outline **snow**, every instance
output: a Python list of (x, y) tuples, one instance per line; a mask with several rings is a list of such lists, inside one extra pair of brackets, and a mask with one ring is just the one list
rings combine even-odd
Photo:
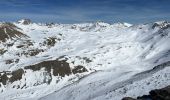
[[(64, 55), (68, 58), (68, 62), (71, 67), (78, 65), (84, 66), (90, 71), (85, 73), (74, 75), (67, 76), (61, 79), (57, 77), (52, 76), (52, 82), (49, 84), (44, 84), (43, 81), (49, 78), (46, 74), (43, 69), (35, 72), (28, 70), (21, 80), (5, 86), (0, 87), (0, 90), (4, 91), (0, 93), (0, 97), (7, 100), (12, 99), (16, 100), (21, 99), (28, 99), (36, 100), (41, 98), (41, 100), (49, 100), (53, 99), (66, 100), (118, 100), (125, 96), (130, 96), (134, 97), (145, 94), (151, 89), (160, 88), (164, 86), (169, 85), (168, 77), (164, 77), (165, 75), (169, 75), (169, 68), (166, 68), (158, 72), (143, 79), (135, 81), (133, 84), (127, 84), (127, 81), (132, 79), (132, 77), (138, 73), (151, 69), (156, 65), (157, 65), (170, 60), (169, 50), (170, 50), (169, 44), (170, 40), (170, 28), (162, 30), (161, 28), (167, 26), (161, 22), (157, 23), (163, 26), (153, 29), (151, 24), (132, 25), (127, 23), (120, 23), (110, 24), (102, 22), (91, 23), (75, 24), (56, 24), (49, 26), (44, 24), (40, 24), (32, 23), (28, 25), (23, 25), (23, 20), (19, 23), (13, 23), (19, 28), (18, 30), (27, 35), (29, 38), (16, 39), (13, 46), (9, 47), (1, 44), (0, 48), (4, 48), (8, 51), (1, 56), (0, 57), (0, 71), (11, 71), (22, 68), (26, 66), (36, 64), (43, 61), (52, 60)], [(33, 56), (27, 56), (23, 55), (19, 56), (15, 54), (21, 53), (24, 51), (32, 50), (33, 49), (42, 49), (45, 51)], [(44, 41), (49, 37), (53, 37), (61, 39), (60, 41), (56, 41), (55, 45), (51, 47), (43, 45)], [(34, 44), (24, 48), (17, 48), (18, 45), (25, 44), (28, 39)], [(19, 59), (19, 63), (6, 64), (5, 61), (11, 59)], [(25, 86), (23, 85), (27, 83), (27, 87), (23, 89), (17, 89), (11, 88), (15, 85)], [(87, 63), (83, 58), (85, 57), (92, 61)], [(150, 85), (144, 84), (150, 82)], [(162, 36), (163, 33), (166, 33), (166, 35)], [(34, 86), (35, 83), (40, 85)], [(74, 61), (74, 64), (70, 63)], [(156, 81), (160, 84), (154, 82)], [(126, 85), (123, 87), (121, 86)]]

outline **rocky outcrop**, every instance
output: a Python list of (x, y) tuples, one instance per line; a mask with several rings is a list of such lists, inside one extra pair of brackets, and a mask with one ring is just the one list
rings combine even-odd
[(23, 56), (23, 55), (27, 57), (39, 55), (38, 54), (45, 51), (42, 49), (36, 49), (38, 48), (30, 50), (25, 50), (21, 52), (16, 54), (18, 56)]
[(0, 55), (2, 55), (8, 50), (3, 49), (5, 48), (0, 48)]
[(27, 36), (19, 31), (18, 32), (19, 28), (17, 28), (14, 24), (10, 23), (1, 23), (0, 26), (0, 41), (3, 42), (4, 42), (8, 39), (10, 39), (22, 37), (27, 37)]
[(167, 86), (167, 87), (160, 89), (151, 90), (149, 93), (149, 95), (146, 95), (140, 96), (135, 99), (130, 97), (126, 97), (121, 100), (170, 100), (170, 86)]
[(137, 100), (135, 99), (130, 97), (126, 97), (121, 100)]
[[(160, 89), (151, 90), (149, 93), (149, 95), (145, 95), (137, 97), (138, 98), (126, 97), (121, 100), (170, 100), (170, 86), (167, 86), (167, 87)], [(157, 72), (164, 69), (164, 68), (169, 67), (170, 67), (170, 61), (166, 61), (168, 62), (165, 62), (156, 66), (152, 69), (147, 71), (145, 71), (141, 73), (137, 74), (134, 76), (137, 80), (141, 78), (139, 77), (143, 77), (145, 78), (149, 76), (147, 75), (152, 75)]]
[(49, 47), (51, 47), (55, 46), (56, 43), (61, 40), (60, 38), (52, 37), (48, 37), (48, 39), (47, 37), (41, 45)]
[(33, 22), (29, 19), (21, 19), (23, 20), (19, 20), (18, 23), (25, 25), (28, 25), (32, 23)]
[(19, 69), (17, 70), (10, 72), (12, 71), (8, 71), (0, 72), (0, 83), (3, 83), (1, 84), (6, 85), (8, 83), (12, 83), (21, 79), (22, 79), (22, 75), (24, 74), (24, 70), (23, 69)]
[[(56, 59), (57, 60), (44, 61), (34, 65), (27, 66), (22, 69), (20, 69), (10, 72), (12, 71), (8, 71), (0, 72), (0, 84), (2, 83), (3, 85), (7, 85), (7, 84), (9, 85), (16, 81), (25, 80), (27, 80), (27, 77), (25, 77), (26, 74), (30, 74), (33, 79), (35, 79), (33, 78), (38, 76), (33, 76), (36, 74), (34, 73), (40, 72), (40, 77), (43, 74), (43, 78), (42, 76), (41, 78), (44, 80), (40, 82), (41, 79), (36, 80), (38, 81), (31, 82), (35, 85), (34, 86), (46, 83), (46, 84), (50, 84), (50, 83), (52, 80), (52, 76), (56, 77), (60, 77), (62, 78), (66, 76), (68, 76), (72, 74), (74, 74), (86, 72), (88, 71), (85, 67), (80, 65), (76, 66), (75, 65), (72, 69), (69, 64), (66, 60), (62, 60)], [(14, 88), (16, 85), (15, 83)], [(24, 80), (23, 78), (24, 76)], [(24, 83), (26, 84), (28, 83)], [(23, 85), (25, 86), (27, 85)]]
[(170, 23), (166, 21), (161, 21), (163, 22), (156, 22), (153, 24), (152, 29), (158, 28), (162, 29), (166, 29), (170, 28)]
[(64, 77), (66, 74), (67, 76), (73, 73), (74, 74), (80, 73), (87, 72), (87, 69), (85, 67), (78, 65), (80, 66), (75, 66), (72, 70), (68, 62), (65, 61), (67, 60), (61, 60), (61, 61), (57, 59), (57, 60), (50, 61), (46, 61), (33, 65), (24, 67), (26, 68), (24, 69), (30, 69), (34, 71), (37, 71), (44, 68), (47, 72), (51, 73), (52, 70), (52, 74), (55, 76), (59, 76)]

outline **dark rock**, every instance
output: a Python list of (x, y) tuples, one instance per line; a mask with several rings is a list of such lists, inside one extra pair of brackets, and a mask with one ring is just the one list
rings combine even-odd
[(152, 100), (151, 96), (149, 95), (144, 95), (141, 97), (137, 97), (137, 100)]
[(50, 37), (46, 39), (43, 44), (44, 46), (47, 45), (45, 46), (50, 46), (51, 47), (55, 45), (57, 41), (60, 41), (60, 39), (58, 39), (55, 37)]
[(135, 99), (130, 97), (126, 97), (121, 100), (137, 100)]
[(29, 19), (23, 19), (19, 21), (18, 22), (22, 24), (27, 25), (31, 24), (33, 22)]
[(87, 62), (85, 63), (89, 63), (93, 61), (89, 59), (90, 58), (84, 57), (82, 58)]
[(128, 97), (123, 98), (122, 100), (170, 100), (170, 86), (167, 86), (167, 87), (160, 89), (151, 90), (149, 93), (149, 95), (145, 95), (137, 97), (137, 99), (135, 99)]
[(10, 59), (5, 61), (6, 64), (10, 64), (14, 62), (14, 60)]
[(170, 100), (170, 86), (166, 87), (162, 89), (159, 89), (153, 90), (149, 92), (152, 99), (166, 100)]
[(15, 54), (19, 56), (25, 55), (27, 57), (31, 56), (35, 56), (42, 52), (44, 52), (44, 50), (42, 49), (34, 49), (30, 50), (27, 50), (20, 53)]
[[(9, 82), (13, 83), (14, 82), (22, 79), (22, 75), (24, 74), (24, 70), (23, 69), (20, 69), (16, 70), (12, 72), (8, 71), (7, 72), (3, 71), (5, 72), (0, 72), (0, 83), (1, 81), (3, 85), (5, 85)], [(9, 77), (10, 76), (12, 77)]]
[(50, 27), (49, 28), (53, 26), (54, 25), (56, 24), (52, 22), (53, 23), (46, 23), (46, 26)]
[[(68, 60), (63, 60), (55, 59), (57, 60), (45, 61), (41, 62), (37, 64), (24, 67), (24, 69), (20, 69), (10, 72), (12, 71), (0, 72), (0, 83), (4, 84), (2, 85), (10, 84), (16, 81), (18, 81), (22, 79), (24, 74), (26, 73), (28, 69), (34, 71), (32, 72), (33, 74), (35, 70), (36, 71), (42, 70), (43, 71), (43, 75), (45, 76), (43, 80), (43, 82), (37, 83), (34, 84), (34, 86), (43, 84), (44, 83), (50, 84), (52, 80), (52, 75), (56, 76), (60, 76), (61, 78), (66, 76), (66, 75), (68, 76), (72, 74), (74, 74), (86, 72), (89, 71), (86, 68), (80, 65), (78, 66), (76, 66), (72, 69), (67, 61)], [(10, 60), (9, 59), (8, 63), (14, 62)], [(22, 87), (18, 87), (21, 88), (22, 90)], [(16, 88), (16, 86), (13, 87)]]
[(87, 72), (87, 69), (85, 67), (81, 66), (75, 66), (75, 68), (71, 70), (69, 63), (66, 62), (66, 60), (61, 60), (61, 61), (57, 59), (58, 60), (46, 61), (33, 65), (24, 67), (26, 68), (24, 69), (32, 69), (33, 71), (37, 71), (43, 68), (45, 68), (46, 71), (50, 73), (52, 69), (53, 71), (53, 75), (55, 76), (59, 76), (64, 77), (65, 75), (69, 75), (73, 73), (74, 74), (78, 73)]
[(21, 37), (28, 37), (26, 35), (22, 33), (17, 30), (18, 29), (14, 24), (10, 23), (2, 23), (0, 26), (0, 41), (4, 42), (8, 39), (11, 39)]
[(76, 67), (72, 70), (73, 74), (80, 73), (87, 72), (87, 69), (84, 67), (80, 65), (76, 66), (74, 66)]
[(12, 77), (9, 78), (9, 81), (12, 83), (15, 81), (23, 79), (22, 78), (23, 73), (24, 75), (24, 70), (23, 69), (19, 69), (17, 70), (12, 72)]
[(0, 83), (1, 81), (3, 85), (6, 85), (9, 78), (8, 78), (6, 73), (3, 73), (3, 75), (0, 74)]
[(6, 52), (8, 51), (6, 50), (2, 48), (2, 50), (0, 47), (0, 55), (2, 55)]
[(154, 23), (152, 27), (152, 29), (155, 29), (157, 27), (161, 29), (166, 29), (170, 28), (170, 23), (166, 21), (165, 21), (158, 23)]

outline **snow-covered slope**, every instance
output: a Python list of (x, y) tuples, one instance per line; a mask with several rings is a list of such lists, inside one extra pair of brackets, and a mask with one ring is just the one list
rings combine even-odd
[[(119, 100), (125, 96), (129, 96), (136, 97), (136, 96), (146, 94), (146, 92), (152, 89), (159, 88), (169, 85), (169, 67), (164, 67), (154, 72), (156, 66), (170, 61), (170, 48), (169, 44), (170, 40), (170, 23), (165, 21), (138, 25), (134, 25), (123, 23), (110, 24), (102, 22), (78, 24), (46, 24), (38, 23), (40, 24), (33, 23), (29, 20), (22, 20), (20, 21), (9, 25), (4, 23), (0, 23), (0, 37), (8, 35), (5, 40), (0, 38), (0, 91), (0, 97), (5, 100), (14, 99), (14, 100), (23, 99), (35, 99), (50, 100), (55, 98), (59, 100), (114, 100)], [(7, 31), (9, 30), (12, 30), (16, 32)], [(13, 33), (17, 32), (17, 34)]]

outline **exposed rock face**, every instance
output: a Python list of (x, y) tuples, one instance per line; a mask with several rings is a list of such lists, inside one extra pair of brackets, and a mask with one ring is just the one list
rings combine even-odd
[(31, 50), (23, 51), (23, 52), (16, 54), (19, 56), (25, 55), (27, 57), (31, 56), (35, 56), (42, 52), (44, 52), (44, 50), (42, 49), (33, 49)]
[(55, 37), (50, 37), (46, 38), (42, 45), (50, 47), (52, 47), (57, 43), (55, 42), (60, 41), (60, 39)]
[(29, 19), (24, 19), (17, 21), (22, 24), (27, 25), (31, 24), (33, 22)]
[(163, 22), (157, 22), (153, 24), (152, 28), (155, 29), (153, 28), (158, 28), (165, 29), (170, 28), (170, 23), (166, 21), (161, 21)]
[(70, 64), (65, 61), (61, 61), (55, 60), (53, 61), (46, 61), (33, 65), (24, 67), (26, 68), (24, 69), (30, 69), (34, 71), (37, 71), (43, 68), (50, 73), (51, 71), (52, 69), (53, 71), (53, 75), (56, 76), (58, 75), (64, 77), (66, 75), (70, 75), (71, 73), (71, 69), (69, 65)]
[(137, 100), (135, 99), (130, 97), (126, 97), (121, 100)]
[[(74, 74), (86, 72), (88, 71), (85, 67), (78, 65), (80, 66), (76, 66), (73, 68), (70, 67), (69, 63), (66, 62), (66, 60), (61, 60), (61, 61), (57, 59), (56, 60), (46, 61), (44, 61), (40, 63), (33, 65), (27, 66), (23, 69), (19, 69), (11, 72), (11, 71), (4, 72), (0, 72), (0, 83), (2, 83), (4, 85), (10, 84), (16, 81), (18, 81), (22, 79), (25, 74), (26, 74), (28, 70), (32, 70), (31, 73), (33, 74), (39, 71), (41, 71), (44, 77), (43, 82), (36, 81), (39, 83), (32, 83), (35, 84), (34, 86), (36, 85), (45, 83), (50, 84), (50, 83), (52, 80), (52, 76), (65, 77), (66, 75), (68, 76), (72, 74)], [(37, 77), (35, 76), (31, 75), (33, 76), (31, 77)], [(24, 79), (25, 80), (28, 78)], [(48, 76), (48, 80), (47, 78)]]
[(6, 50), (2, 48), (0, 48), (0, 55), (2, 55), (8, 50)]
[(80, 73), (87, 72), (87, 69), (85, 67), (78, 65), (80, 66), (75, 66), (74, 70), (73, 68), (72, 70), (73, 74)]
[(33, 65), (24, 67), (26, 68), (24, 69), (30, 69), (34, 71), (35, 71), (39, 70), (43, 68), (50, 73), (51, 73), (51, 69), (53, 71), (53, 75), (56, 76), (60, 76), (64, 77), (65, 75), (69, 75), (73, 73), (73, 74), (87, 72), (87, 69), (85, 67), (81, 66), (75, 66), (75, 68), (73, 69), (70, 68), (69, 63), (66, 62), (66, 60), (60, 60), (62, 61), (56, 60), (52, 60), (54, 61), (46, 61)]
[[(158, 89), (150, 91), (150, 97), (153, 99), (166, 100), (170, 100), (170, 86), (168, 86), (162, 89)], [(141, 96), (141, 98), (142, 98), (142, 97)]]
[(14, 24), (10, 23), (3, 23), (1, 24), (0, 25), (0, 41), (4, 42), (8, 39), (18, 38), (23, 36), (23, 37), (27, 36), (17, 30), (18, 29)]
[(23, 76), (24, 70), (22, 69), (18, 69), (18, 70), (10, 72), (11, 71), (5, 72), (1, 72), (0, 75), (0, 83), (3, 83), (1, 84), (6, 85), (8, 82), (13, 83), (15, 81), (22, 79), (22, 74)]
[(121, 100), (170, 100), (170, 86), (167, 86), (167, 87), (160, 89), (151, 90), (149, 93), (149, 95), (144, 95), (140, 97), (136, 97), (138, 98), (136, 99), (130, 97), (126, 97)]

